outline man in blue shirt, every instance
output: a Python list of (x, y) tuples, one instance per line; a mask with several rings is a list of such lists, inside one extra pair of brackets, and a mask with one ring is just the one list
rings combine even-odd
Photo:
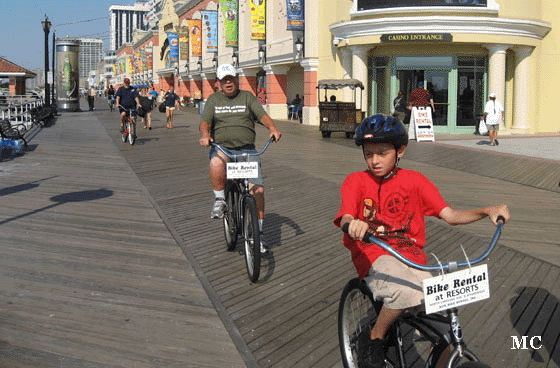
[[(126, 77), (123, 82), (124, 82), (124, 86), (121, 86), (116, 93), (116, 104), (119, 109), (121, 117), (121, 121), (120, 130), (122, 132), (124, 128), (124, 122), (127, 115), (129, 115), (129, 110), (134, 110), (140, 105), (139, 96), (137, 90), (130, 86), (130, 80)], [(136, 116), (132, 116), (133, 120)]]

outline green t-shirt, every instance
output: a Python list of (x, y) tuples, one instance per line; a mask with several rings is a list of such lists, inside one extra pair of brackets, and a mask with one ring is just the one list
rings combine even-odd
[(215, 142), (227, 148), (236, 148), (248, 145), (254, 145), (255, 141), (255, 119), (260, 121), (266, 113), (255, 96), (248, 91), (240, 90), (237, 95), (230, 97), (224, 96), (222, 92), (217, 92), (211, 95), (206, 102), (202, 115), (202, 119), (211, 125), (211, 135)]

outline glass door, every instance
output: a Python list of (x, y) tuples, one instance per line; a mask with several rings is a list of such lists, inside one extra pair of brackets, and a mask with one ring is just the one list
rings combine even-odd
[(449, 83), (449, 71), (431, 70), (426, 70), (424, 73), (424, 84), (427, 90), (431, 93), (434, 102), (435, 110), (432, 115), (434, 126), (447, 126), (449, 122), (448, 115), (448, 109), (449, 103), (448, 99)]

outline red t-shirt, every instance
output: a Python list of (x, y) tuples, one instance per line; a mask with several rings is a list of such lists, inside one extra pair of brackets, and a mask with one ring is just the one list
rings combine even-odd
[[(370, 232), (390, 245), (401, 254), (410, 260), (422, 264), (426, 264), (426, 256), (422, 249), (425, 244), (425, 225), (424, 216), (432, 216), (439, 217), (439, 213), (448, 205), (441, 196), (435, 185), (419, 172), (403, 169), (399, 169), (398, 174), (386, 180), (382, 180), (376, 177), (367, 170), (350, 174), (343, 183), (341, 189), (342, 202), (340, 210), (333, 223), (339, 227), (343, 215), (348, 214), (355, 218), (368, 222), (370, 228)], [(376, 245), (354, 240), (345, 234), (342, 243), (351, 251), (352, 259), (360, 278), (364, 278), (368, 273), (371, 266), (378, 257), (384, 254), (390, 254)]]
[(410, 102), (412, 106), (423, 107), (428, 106), (430, 102), (430, 98), (431, 98), (429, 91), (419, 87), (413, 91), (412, 92), (410, 98)]

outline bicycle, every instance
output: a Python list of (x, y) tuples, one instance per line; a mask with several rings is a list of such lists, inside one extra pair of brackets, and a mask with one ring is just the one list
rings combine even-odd
[(224, 233), (228, 251), (235, 250), (239, 234), (243, 238), (244, 244), (245, 261), (249, 279), (253, 282), (257, 281), (260, 275), (261, 252), (260, 245), (260, 234), (256, 201), (249, 189), (249, 179), (258, 177), (258, 163), (249, 161), (249, 157), (261, 156), (275, 139), (271, 137), (260, 152), (236, 154), (225, 148), (215, 143), (210, 144), (226, 155), (232, 161), (227, 164), (227, 179), (225, 189), (226, 210), (223, 217)]
[[(424, 306), (404, 312), (390, 328), (386, 338), (389, 342), (386, 348), (386, 368), (424, 367), (429, 368), (441, 367), (450, 368), (489, 368), (486, 364), (481, 363), (476, 355), (466, 347), (463, 337), (456, 307), (445, 308), (443, 313), (428, 314)], [(382, 301), (374, 301), (373, 296), (366, 283), (358, 278), (354, 278), (345, 285), (340, 299), (338, 311), (338, 328), (339, 342), (344, 368), (357, 368), (357, 339), (363, 333), (369, 333), (375, 322), (382, 305)], [(449, 275), (457, 275), (456, 269), (468, 266), (472, 272), (471, 266), (487, 258), (494, 248), (501, 234), (505, 219), (500, 216), (493, 238), (485, 252), (473, 261), (455, 262), (433, 266), (421, 265), (408, 260), (383, 241), (367, 233), (363, 240), (378, 245), (405, 264), (415, 268), (427, 271), (443, 270), (450, 271)], [(346, 224), (342, 231), (349, 231)], [(469, 303), (465, 302), (457, 306)]]
[(136, 109), (127, 109), (121, 106), (126, 113), (126, 117), (124, 123), (123, 131), (121, 133), (121, 138), (123, 143), (129, 142), (131, 146), (134, 145), (136, 138), (136, 126), (135, 117), (137, 112)]

